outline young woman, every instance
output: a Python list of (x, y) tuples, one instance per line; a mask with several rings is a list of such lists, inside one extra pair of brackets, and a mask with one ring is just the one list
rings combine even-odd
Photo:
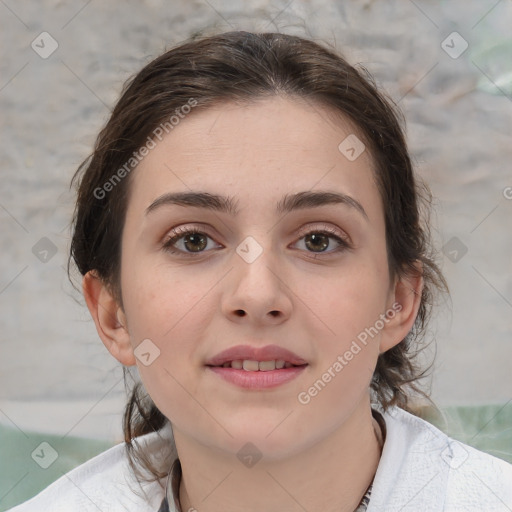
[(77, 171), (78, 190), (71, 255), (83, 278), (83, 293), (100, 337), (111, 354), (126, 368), (136, 365), (140, 377), (125, 411), (125, 442), (83, 464), (13, 511), (196, 511), (203, 512), (310, 511), (495, 511), (512, 509), (512, 465), (453, 440), (414, 414), (414, 399), (422, 394), (414, 382), (422, 375), (413, 358), (427, 324), (434, 292), (447, 286), (432, 257), (427, 228), (421, 221), (422, 188), (413, 172), (398, 114), (373, 84), (371, 77), (315, 42), (283, 34), (234, 32), (187, 41), (151, 62), (127, 84), (91, 155)]

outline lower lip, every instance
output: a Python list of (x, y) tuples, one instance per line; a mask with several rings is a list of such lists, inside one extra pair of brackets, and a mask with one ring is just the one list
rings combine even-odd
[(227, 381), (240, 387), (248, 389), (264, 389), (276, 387), (292, 380), (304, 371), (307, 365), (291, 367), (277, 370), (261, 371), (249, 371), (231, 368), (217, 367), (208, 366), (209, 369)]

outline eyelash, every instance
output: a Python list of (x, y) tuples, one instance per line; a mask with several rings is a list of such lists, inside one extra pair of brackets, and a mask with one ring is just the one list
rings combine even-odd
[[(313, 258), (322, 257), (327, 257), (330, 255), (338, 253), (351, 248), (351, 246), (346, 238), (340, 236), (336, 230), (328, 226), (324, 226), (321, 230), (317, 228), (313, 229), (302, 228), (299, 232), (299, 240), (302, 240), (306, 235), (315, 234), (328, 235), (328, 237), (333, 239), (340, 245), (332, 251), (324, 252), (319, 252), (307, 251), (313, 254)], [(184, 227), (182, 228), (177, 228), (173, 230), (171, 236), (167, 237), (164, 242), (162, 248), (167, 252), (174, 254), (179, 254), (188, 257), (197, 257), (208, 251), (203, 250), (196, 253), (183, 251), (172, 247), (178, 241), (188, 235), (193, 234), (197, 234), (206, 235), (208, 238), (213, 239), (205, 231), (195, 227)]]

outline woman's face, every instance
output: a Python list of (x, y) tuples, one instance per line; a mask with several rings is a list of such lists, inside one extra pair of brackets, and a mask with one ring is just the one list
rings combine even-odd
[[(125, 320), (143, 384), (160, 410), (172, 422), (174, 430), (202, 444), (236, 453), (247, 441), (277, 457), (307, 448), (341, 425), (368, 396), (368, 388), (388, 327), (388, 316), (394, 300), (394, 288), (389, 279), (382, 200), (374, 182), (369, 152), (354, 144), (353, 137), (339, 146), (353, 131), (348, 123), (334, 123), (324, 108), (297, 99), (272, 98), (245, 105), (226, 104), (190, 114), (153, 148), (134, 172), (122, 241), (121, 283)], [(278, 381), (284, 374), (294, 377), (271, 387), (262, 387), (262, 373), (248, 375), (247, 388), (222, 376), (249, 370), (213, 369), (206, 364), (217, 354), (238, 344), (258, 348), (272, 344), (292, 352), (308, 364), (299, 369), (271, 371)], [(196, 204), (176, 204), (164, 197), (175, 193), (220, 195), (214, 206), (230, 202), (232, 210)], [(322, 202), (321, 191), (342, 196), (339, 202)], [(184, 229), (193, 228), (201, 233), (184, 237)], [(166, 248), (166, 243), (176, 231), (178, 238)]]

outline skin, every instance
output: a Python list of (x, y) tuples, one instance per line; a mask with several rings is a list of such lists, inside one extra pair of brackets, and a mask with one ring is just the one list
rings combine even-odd
[[(242, 105), (227, 104), (190, 114), (148, 154), (134, 173), (122, 242), (121, 281), (123, 309), (92, 271), (83, 278), (84, 295), (101, 339), (112, 355), (124, 365), (137, 365), (145, 387), (160, 410), (171, 421), (183, 472), (180, 497), (184, 512), (191, 507), (208, 512), (246, 511), (354, 511), (374, 475), (381, 455), (370, 407), (369, 386), (378, 356), (401, 341), (411, 329), (420, 304), (422, 275), (393, 280), (389, 277), (382, 201), (374, 180), (372, 159), (368, 150), (351, 162), (337, 148), (347, 135), (358, 132), (345, 120), (335, 120), (323, 106), (281, 96)], [(226, 382), (204, 367), (206, 359), (231, 346), (244, 343), (260, 346), (273, 343), (290, 349), (309, 363), (301, 376), (277, 388), (262, 391), (244, 390)], [(298, 393), (306, 391), (349, 347), (359, 334), (398, 302), (402, 308), (306, 406), (298, 402)], [(202, 191), (235, 197), (240, 211), (236, 216), (188, 206), (166, 205), (146, 215), (144, 210), (163, 193)], [(277, 215), (274, 206), (286, 194), (313, 190), (334, 191), (350, 195), (364, 207), (367, 218), (356, 209), (340, 203)], [(210, 237), (203, 253), (188, 256), (166, 252), (162, 247), (173, 227), (195, 225)], [(350, 242), (350, 248), (335, 253), (338, 243), (331, 237), (325, 254), (305, 239), (299, 228), (318, 233), (327, 226)], [(246, 263), (235, 250), (248, 235), (254, 238), (264, 251), (253, 263)], [(161, 353), (148, 367), (134, 357), (134, 349), (148, 337)], [(261, 460), (251, 468), (242, 464), (236, 454), (249, 441), (263, 454)], [(185, 245), (183, 238), (174, 247), (189, 252), (199, 245)]]

